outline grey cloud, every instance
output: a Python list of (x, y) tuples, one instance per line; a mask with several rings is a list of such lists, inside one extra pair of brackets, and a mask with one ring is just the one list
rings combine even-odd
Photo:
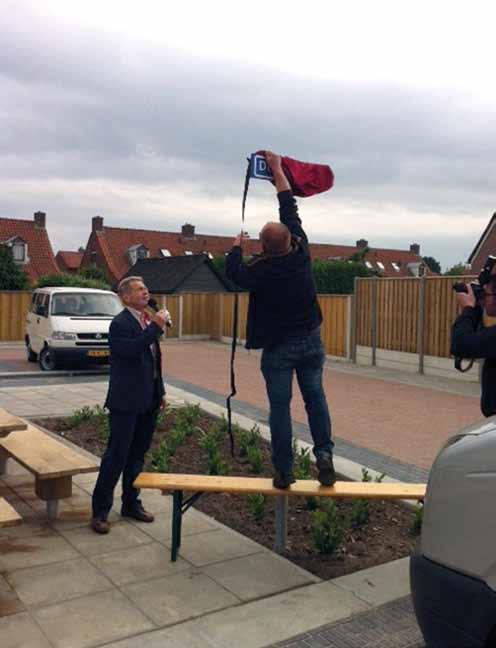
[[(409, 90), (399, 86), (343, 83), (306, 79), (254, 66), (203, 60), (94, 31), (69, 29), (67, 24), (49, 22), (26, 5), (11, 4), (13, 10), (2, 15), (3, 46), (0, 55), (0, 81), (5, 99), (0, 116), (0, 181), (5, 187), (16, 178), (42, 182), (47, 179), (110, 181), (139, 185), (193, 183), (208, 201), (240, 196), (246, 153), (266, 146), (301, 159), (331, 163), (336, 175), (336, 189), (321, 200), (332, 209), (334, 198), (371, 202), (389, 201), (421, 211), (466, 211), (467, 217), (490, 213), (496, 182), (496, 116), (466, 102), (466, 97)], [(3, 190), (2, 209), (15, 202)], [(77, 196), (69, 203), (75, 208)]]

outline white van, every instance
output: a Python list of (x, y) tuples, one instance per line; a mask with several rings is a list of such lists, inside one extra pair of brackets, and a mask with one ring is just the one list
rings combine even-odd
[(49, 287), (36, 289), (33, 294), (30, 310), (27, 315), (25, 340), (28, 362), (38, 362), (42, 370), (48, 371), (53, 370), (62, 365), (77, 364), (88, 362), (108, 363), (109, 359), (108, 333), (111, 319), (123, 309), (122, 303), (115, 293), (103, 290), (66, 287)]

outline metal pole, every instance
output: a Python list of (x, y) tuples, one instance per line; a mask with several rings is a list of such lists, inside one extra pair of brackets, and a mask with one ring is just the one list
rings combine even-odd
[(378, 289), (377, 291), (378, 283), (377, 285), (378, 279), (377, 275), (374, 275), (372, 282), (372, 301), (371, 324), (372, 362), (372, 366), (376, 366), (376, 359), (377, 337), (377, 303)]
[(276, 496), (275, 515), (275, 533), (274, 550), (277, 552), (282, 552), (286, 549), (287, 530), (288, 496)]
[(420, 374), (424, 374), (424, 340), (425, 318), (425, 305), (426, 283), (426, 276), (424, 275), (420, 278), (419, 293), (419, 301), (418, 324), (417, 338), (418, 360), (418, 371)]

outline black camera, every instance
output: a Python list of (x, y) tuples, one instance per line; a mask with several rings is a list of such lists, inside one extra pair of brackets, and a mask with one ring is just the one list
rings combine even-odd
[[(478, 282), (471, 282), (470, 285), (472, 287), (476, 301), (480, 301), (484, 296), (484, 286), (491, 281), (491, 274), (496, 262), (496, 256), (489, 255), (478, 277)], [(467, 293), (468, 291), (465, 283), (458, 282), (453, 285), (453, 290), (460, 293)]]

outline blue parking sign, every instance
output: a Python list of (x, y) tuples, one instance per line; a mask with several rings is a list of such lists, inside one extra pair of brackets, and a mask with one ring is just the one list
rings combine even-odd
[(251, 155), (250, 162), (250, 175), (252, 178), (268, 180), (273, 180), (273, 176), (269, 166), (268, 165), (265, 157), (263, 154), (255, 153)]

